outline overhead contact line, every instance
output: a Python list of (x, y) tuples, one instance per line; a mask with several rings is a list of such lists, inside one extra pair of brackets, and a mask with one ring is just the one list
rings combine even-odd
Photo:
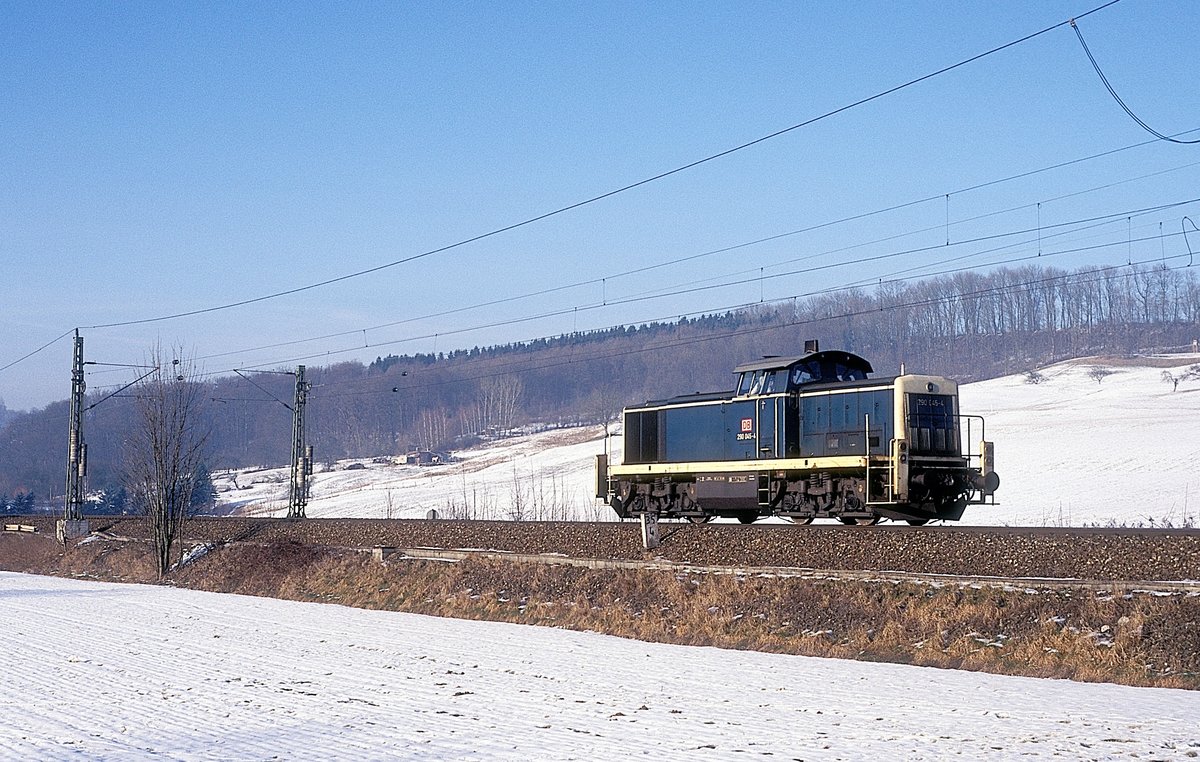
[(538, 215), (442, 246), (376, 266), (302, 286), (216, 306), (142, 319), (93, 325), (87, 328), (94, 329), (131, 326), (205, 314), (243, 306), (319, 288), (377, 272), (449, 251), (539, 222), (661, 180), (774, 139), (893, 94), (1013, 47), (1017, 46), (1114, 5), (1121, 0), (1111, 0), (1071, 19), (1062, 21), (944, 67), (765, 135), (668, 170)]
[[(939, 304), (953, 299), (976, 298), (1031, 287), (1065, 279), (1074, 284), (1089, 284), (1109, 279), (1118, 271), (1148, 264), (1162, 265), (1167, 270), (1165, 262), (1188, 258), (1188, 253), (1164, 257), (1159, 256), (1100, 268), (1088, 277), (1082, 277), (1077, 273), (1060, 274), (940, 297), (915, 300), (828, 315), (823, 317), (794, 320), (763, 326), (751, 326), (730, 331), (721, 334), (669, 340), (612, 352), (573, 357), (530, 366), (526, 360), (498, 361), (486, 372), (427, 382), (412, 383), (389, 391), (375, 390), (326, 394), (321, 398), (370, 396), (428, 388), (447, 382), (458, 383), (497, 377), (513, 373), (525, 373), (634, 355), (779, 330), (829, 321)], [(844, 291), (854, 287), (837, 287), (772, 300), (769, 304), (782, 304), (796, 299)], [(973, 268), (957, 268), (927, 275), (923, 277), (966, 271)], [(746, 308), (760, 303), (754, 301), (716, 311)], [(641, 322), (664, 322), (680, 316), (674, 315)], [(1088, 248), (1099, 248), (1123, 245), (1123, 240)], [(883, 283), (901, 283), (913, 278), (897, 278)], [(1034, 254), (1010, 262), (1025, 261), (1039, 258)], [(1158, 236), (1151, 236), (1134, 242), (1158, 240)]]

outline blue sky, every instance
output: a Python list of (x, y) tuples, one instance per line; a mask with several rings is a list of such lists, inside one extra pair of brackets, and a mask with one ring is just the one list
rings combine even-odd
[[(1199, 147), (1157, 143), (968, 193), (959, 189), (1150, 140), (1106, 93), (1068, 26), (897, 93), (654, 183), (504, 234), (340, 283), (235, 309), (119, 328), (99, 326), (213, 307), (327, 280), (445, 246), (629, 184), (779, 130), (1081, 14), (1101, 2), (931, 3), (352, 3), (0, 3), (0, 248), (6, 299), (0, 318), (0, 368), (79, 326), (89, 360), (140, 363), (154, 344), (183, 347), (208, 372), (370, 359), (383, 354), (442, 351), (706, 311), (845, 285), (971, 252), (963, 247), (785, 277), (770, 277), (802, 267), (1010, 231), (1182, 201), (1200, 196)], [(1111, 83), (1140, 117), (1167, 134), (1200, 128), (1200, 90), (1196, 85), (1197, 3), (1125, 0), (1078, 23)], [(64, 339), (0, 372), (0, 398), (14, 410), (43, 405), (70, 393), (70, 340)], [(1178, 232), (1183, 215), (1200, 218), (1194, 203), (1043, 241), (1045, 251)], [(629, 277), (620, 273), (932, 196), (930, 202)], [(1186, 251), (1177, 236), (1045, 260), (1066, 268)], [(762, 281), (622, 305), (597, 305), (659, 289), (677, 293), (700, 283), (759, 271)], [(588, 285), (486, 308), (432, 315), (578, 282)], [(124, 381), (120, 371), (91, 375), (93, 390)], [(1028, 247), (969, 259), (983, 269)], [(557, 316), (476, 330), (471, 327), (552, 312)], [(264, 349), (258, 347), (340, 333), (347, 335)]]

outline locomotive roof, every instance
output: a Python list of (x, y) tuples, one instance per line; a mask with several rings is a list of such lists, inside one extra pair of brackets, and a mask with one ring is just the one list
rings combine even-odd
[(855, 354), (839, 350), (827, 350), (807, 354), (802, 356), (784, 357), (766, 357), (760, 360), (747, 363), (735, 367), (733, 373), (739, 373), (762, 370), (776, 370), (788, 368), (797, 363), (804, 362), (818, 361), (821, 365), (837, 363), (851, 369), (861, 370), (865, 373), (872, 373), (873, 369), (869, 361)]
[(698, 392), (690, 394), (680, 395), (664, 399), (652, 400), (648, 400), (641, 405), (631, 407), (654, 407), (675, 404), (727, 400), (731, 397), (732, 391), (727, 390), (712, 392)]

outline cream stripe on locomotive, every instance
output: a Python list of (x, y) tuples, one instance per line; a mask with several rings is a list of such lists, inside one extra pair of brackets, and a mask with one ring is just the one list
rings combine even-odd
[[(609, 473), (613, 476), (668, 475), (682, 474), (785, 471), (807, 469), (840, 469), (863, 468), (867, 465), (865, 456), (838, 456), (834, 457), (773, 459), (764, 460), (714, 461), (655, 463), (610, 466)], [(872, 456), (872, 465), (886, 463), (887, 455)]]
[[(608, 467), (608, 473), (614, 477), (626, 476), (691, 475), (702, 473), (770, 472), (852, 469), (863, 469), (868, 465), (866, 456), (837, 456), (756, 460), (679, 462), (614, 465)], [(961, 457), (925, 457), (914, 459), (935, 466), (938, 462), (961, 463)], [(890, 456), (877, 454), (870, 457), (870, 467), (885, 466), (890, 462)]]

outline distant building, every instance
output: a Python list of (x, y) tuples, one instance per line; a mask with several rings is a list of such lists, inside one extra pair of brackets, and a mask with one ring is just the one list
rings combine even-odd
[(452, 457), (450, 453), (427, 450), (414, 450), (407, 453), (404, 457), (405, 464), (410, 465), (427, 466), (444, 464), (452, 461)]

